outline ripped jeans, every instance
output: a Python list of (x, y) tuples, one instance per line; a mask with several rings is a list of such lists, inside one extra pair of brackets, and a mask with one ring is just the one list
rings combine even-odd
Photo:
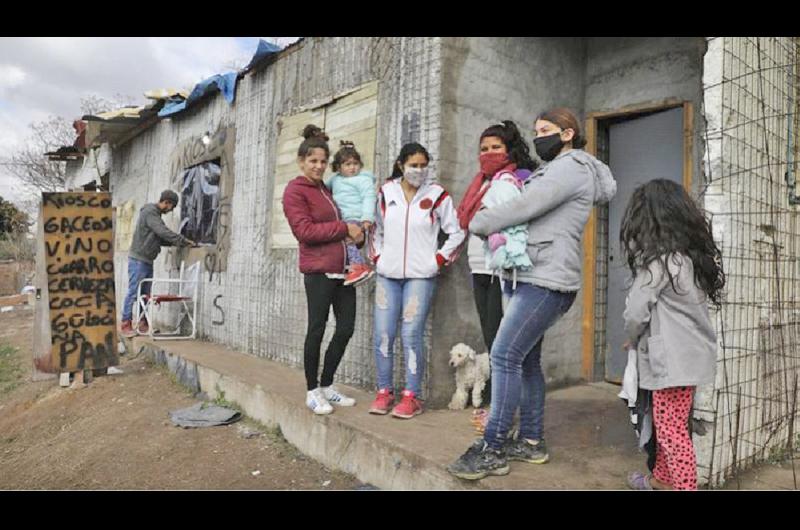
[(423, 337), (427, 318), (436, 288), (436, 277), (419, 279), (391, 279), (377, 274), (374, 322), (374, 347), (379, 389), (393, 389), (393, 362), (394, 342), (397, 334), (398, 320), (402, 320), (401, 338), (406, 365), (406, 388), (410, 390), (420, 399), (425, 368), (425, 353)]

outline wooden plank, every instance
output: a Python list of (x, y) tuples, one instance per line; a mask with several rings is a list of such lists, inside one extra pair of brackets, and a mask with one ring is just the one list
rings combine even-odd
[(683, 130), (684, 140), (683, 147), (684, 151), (683, 164), (683, 184), (686, 191), (691, 194), (692, 190), (693, 172), (693, 167), (694, 123), (693, 104), (687, 101), (683, 103)]
[(113, 227), (111, 197), (110, 193), (78, 192), (43, 193), (43, 243), (48, 286), (51, 342), (49, 371), (67, 372), (118, 365), (113, 251)]
[(43, 219), (43, 210), (40, 206), (37, 218), (36, 250), (34, 284), (37, 290), (37, 294), (34, 304), (34, 321), (33, 330), (32, 381), (39, 381), (51, 379), (57, 376), (58, 370), (52, 366), (51, 355), (51, 332), (50, 328), (48, 287), (45, 259)]
[(272, 207), (271, 234), (271, 248), (293, 249), (298, 247), (297, 241), (292, 233), (284, 214), (282, 204), (283, 191), (288, 183), (300, 174), (297, 162), (297, 150), (303, 139), (300, 133), (307, 124), (315, 124), (321, 128), (325, 127), (325, 108), (307, 111), (280, 118), (280, 130), (277, 141)]
[[(370, 82), (358, 89), (334, 101), (328, 105), (281, 118), (281, 127), (276, 152), (275, 178), (273, 190), (271, 248), (297, 248), (298, 244), (291, 231), (283, 213), (282, 198), (286, 185), (299, 174), (297, 163), (297, 150), (302, 139), (299, 133), (305, 125), (312, 123), (324, 129), (330, 138), (329, 144), (332, 156), (339, 148), (341, 139), (352, 141), (362, 156), (365, 169), (373, 171), (377, 128), (377, 82)], [(330, 164), (324, 178), (329, 178), (332, 173)]]
[[(336, 101), (327, 108), (325, 119), (326, 131), (330, 137), (330, 144), (333, 154), (339, 149), (341, 140), (351, 140), (361, 155), (365, 170), (374, 171), (374, 158), (376, 135), (377, 113), (377, 82), (371, 82), (359, 90)], [(332, 169), (330, 165), (326, 177), (332, 174)]]
[[(596, 235), (597, 217), (596, 208), (593, 208), (584, 231), (583, 242), (584, 259), (583, 268), (583, 280), (582, 307), (583, 311), (582, 326), (582, 377), (587, 381), (593, 381), (594, 375), (594, 358), (595, 310), (594, 305), (595, 301), (596, 269), (595, 265), (596, 253)], [(586, 151), (593, 155), (597, 154), (597, 120), (591, 117), (586, 119), (586, 136), (587, 142)]]
[[(662, 110), (683, 106), (685, 101), (677, 98), (666, 98), (661, 100), (640, 103), (629, 105), (616, 109), (612, 110), (591, 112), (587, 114), (587, 124), (589, 119), (597, 120), (620, 117), (629, 115)], [(588, 138), (588, 129), (587, 131), (587, 140)]]

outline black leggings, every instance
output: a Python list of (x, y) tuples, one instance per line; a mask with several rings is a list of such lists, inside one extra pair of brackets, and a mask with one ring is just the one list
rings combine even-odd
[[(319, 386), (326, 387), (331, 385), (337, 368), (344, 354), (347, 345), (354, 332), (356, 309), (356, 292), (354, 286), (343, 286), (343, 280), (330, 279), (324, 274), (305, 274), (304, 280), (308, 311), (308, 326), (304, 346), (304, 366), (308, 390), (313, 390)], [(331, 305), (332, 305), (336, 322), (335, 332), (326, 350), (322, 375), (318, 385), (317, 380), (321, 345)]]
[[(490, 352), (503, 315), (501, 282), (499, 278), (484, 274), (472, 274), (474, 298), (487, 351)], [(487, 404), (491, 398), (491, 378), (487, 383), (482, 393), (482, 401)]]
[(503, 316), (501, 283), (499, 278), (484, 274), (472, 274), (474, 298), (479, 317), (484, 340), (488, 352), (491, 352), (491, 348), (501, 321)]

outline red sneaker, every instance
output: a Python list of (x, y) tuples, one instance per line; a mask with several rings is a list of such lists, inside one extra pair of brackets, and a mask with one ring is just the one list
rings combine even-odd
[(124, 320), (121, 325), (120, 332), (124, 337), (129, 338), (136, 336), (136, 332), (133, 328), (130, 320)]
[(343, 284), (344, 286), (355, 285), (364, 281), (365, 281), (374, 275), (374, 271), (369, 266), (360, 264), (352, 265), (350, 271), (347, 275)]
[(143, 335), (148, 334), (149, 330), (149, 326), (147, 321), (143, 319), (139, 322), (138, 328), (138, 332)]
[(393, 392), (387, 388), (385, 389), (380, 389), (377, 393), (376, 397), (369, 409), (369, 413), (374, 414), (384, 415), (390, 412), (391, 408), (394, 403), (394, 397)]
[(423, 410), (421, 401), (415, 398), (415, 394), (409, 390), (403, 390), (401, 401), (392, 411), (392, 415), (399, 418), (408, 419), (422, 413)]

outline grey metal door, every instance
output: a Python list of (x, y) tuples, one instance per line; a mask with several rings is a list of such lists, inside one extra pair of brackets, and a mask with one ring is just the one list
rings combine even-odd
[(617, 192), (609, 205), (609, 230), (608, 275), (605, 377), (608, 381), (621, 382), (628, 355), (620, 350), (625, 340), (622, 318), (627, 290), (630, 284), (630, 274), (620, 250), (619, 233), (624, 211), (633, 192), (639, 185), (656, 178), (666, 178), (683, 184), (683, 109), (680, 107), (608, 125), (608, 153), (609, 165), (617, 182)]

